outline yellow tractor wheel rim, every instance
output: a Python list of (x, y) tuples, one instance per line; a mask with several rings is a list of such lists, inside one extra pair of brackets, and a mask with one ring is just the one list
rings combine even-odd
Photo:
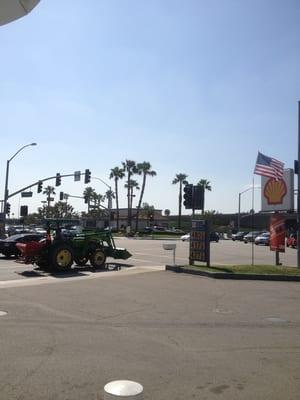
[(97, 252), (95, 256), (95, 261), (97, 264), (101, 264), (103, 263), (105, 259), (105, 255), (101, 252)]
[(72, 258), (71, 254), (69, 250), (63, 249), (64, 250), (60, 250), (57, 254), (57, 264), (61, 267), (65, 267), (69, 265), (72, 259)]

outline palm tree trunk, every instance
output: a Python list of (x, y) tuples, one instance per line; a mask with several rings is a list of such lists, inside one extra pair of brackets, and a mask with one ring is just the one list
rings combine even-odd
[(128, 211), (127, 220), (127, 224), (130, 228), (131, 226), (131, 209), (130, 192), (130, 177), (131, 175), (129, 171), (128, 171), (127, 188), (128, 205)]
[(146, 181), (146, 174), (144, 174), (143, 179), (142, 187), (141, 191), (138, 205), (136, 215), (136, 224), (135, 229), (137, 232), (138, 228), (139, 216), (141, 206), (144, 193)]
[(117, 231), (119, 231), (119, 207), (118, 190), (118, 180), (116, 176), (115, 179), (115, 186), (116, 202), (116, 206), (117, 222)]
[(181, 217), (182, 201), (182, 182), (180, 182), (179, 191), (179, 208), (178, 223), (178, 227), (180, 230), (181, 226)]

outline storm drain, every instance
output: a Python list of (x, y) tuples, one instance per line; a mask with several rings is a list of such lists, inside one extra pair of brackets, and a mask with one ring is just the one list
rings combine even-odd
[(0, 310), (0, 317), (3, 316), (7, 315), (8, 313), (9, 312), (3, 311)]

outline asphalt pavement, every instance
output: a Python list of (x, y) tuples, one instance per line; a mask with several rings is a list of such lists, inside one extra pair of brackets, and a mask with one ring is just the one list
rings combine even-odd
[[(13, 261), (0, 260), (0, 340), (1, 346), (0, 399), (25, 400), (103, 399), (103, 387), (109, 381), (119, 379), (136, 380), (144, 386), (144, 398), (165, 400), (194, 399), (293, 400), (299, 398), (300, 384), (300, 315), (298, 311), (300, 302), (300, 285), (295, 282), (221, 281), (202, 277), (170, 273), (163, 270), (164, 265), (170, 261), (172, 255), (162, 249), (162, 242), (129, 240), (120, 240), (118, 245), (123, 245), (134, 254), (120, 270), (97, 272), (86, 269), (65, 275), (33, 275), (38, 272), (28, 268), (22, 276), (21, 266)], [(240, 244), (219, 242), (211, 246), (230, 256), (232, 249), (250, 250)], [(178, 242), (176, 257), (184, 259), (188, 254), (188, 243)], [(263, 257), (269, 257), (268, 248), (260, 248)], [(295, 251), (287, 256), (295, 257)], [(214, 257), (219, 257), (216, 249)]]

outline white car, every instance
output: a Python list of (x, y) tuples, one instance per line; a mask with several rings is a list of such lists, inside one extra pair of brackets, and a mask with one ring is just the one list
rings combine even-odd
[(190, 239), (190, 233), (188, 233), (186, 234), (182, 236), (181, 235), (181, 240), (184, 241), (189, 241)]

